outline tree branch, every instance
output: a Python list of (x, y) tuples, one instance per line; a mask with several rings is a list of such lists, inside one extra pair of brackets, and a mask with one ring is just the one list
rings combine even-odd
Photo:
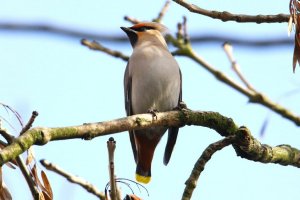
[(233, 80), (220, 71), (216, 69), (208, 63), (193, 50), (190, 42), (186, 42), (181, 39), (176, 39), (169, 35), (168, 34), (167, 40), (169, 40), (172, 44), (178, 48), (172, 55), (178, 55), (185, 56), (193, 60), (199, 64), (216, 77), (215, 78), (243, 94), (249, 98), (249, 102), (263, 105), (268, 108), (285, 118), (290, 120), (300, 127), (300, 116), (298, 116), (291, 111), (287, 109), (279, 104), (274, 102), (270, 99), (264, 94), (252, 89), (246, 88), (237, 83)]
[[(14, 158), (16, 163), (16, 164), (19, 168), (26, 181), (29, 188), (33, 197), (33, 199), (37, 200), (40, 199), (40, 194), (36, 185), (28, 169), (21, 156), (22, 155), (18, 155)], [(14, 140), (15, 139), (13, 135), (9, 134), (7, 130), (3, 129), (0, 128), (0, 135), (2, 135), (7, 141), (9, 146)], [(32, 124), (34, 120), (32, 122), (28, 122), (26, 126), (27, 127), (29, 127), (29, 124), (33, 125)], [(25, 130), (24, 128), (21, 130)]]
[(281, 165), (286, 165), (285, 161), (290, 160), (291, 155), (294, 163), (300, 163), (300, 153), (293, 154), (298, 151), (298, 150), (288, 145), (281, 145), (274, 147), (268, 145), (262, 144), (256, 139), (252, 136), (250, 132), (247, 128), (242, 126), (236, 131), (234, 135), (227, 136), (227, 137), (221, 140), (211, 144), (206, 148), (200, 157), (195, 164), (193, 169), (189, 177), (185, 183), (186, 185), (185, 189), (183, 193), (182, 200), (187, 200), (191, 199), (193, 192), (197, 185), (198, 180), (205, 167), (206, 163), (210, 160), (213, 154), (227, 146), (232, 144), (238, 156), (245, 158), (249, 160), (256, 161), (264, 163), (277, 163), (281, 162)]
[(158, 18), (156, 18), (152, 21), (160, 23), (162, 19), (165, 15), (168, 9), (171, 2), (170, 0), (167, 0), (164, 5), (163, 7), (159, 13), (157, 17)]
[[(257, 103), (262, 105), (272, 110), (283, 117), (292, 121), (298, 126), (300, 126), (300, 116), (296, 115), (291, 111), (268, 98), (266, 95), (253, 89), (253, 87), (248, 84), (246, 88), (242, 86), (230, 78), (220, 71), (217, 70), (202, 58), (192, 49), (190, 40), (186, 40), (181, 33), (176, 35), (179, 37), (175, 38), (170, 35), (166, 35), (166, 40), (171, 43), (178, 48), (173, 54), (174, 56), (176, 55), (185, 56), (190, 58), (202, 66), (212, 74), (220, 81), (228, 85), (249, 98), (249, 102), (253, 103)], [(105, 47), (94, 41), (90, 42), (84, 39), (83, 38), (82, 43), (92, 49), (101, 51), (106, 53), (112, 56), (123, 59), (125, 61), (129, 60), (127, 56), (118, 51), (115, 51)], [(183, 25), (179, 24), (179, 28)], [(187, 38), (188, 37), (186, 32), (185, 34)], [(134, 20), (138, 22), (135, 18)]]
[(235, 138), (235, 136), (230, 136), (211, 144), (206, 148), (200, 157), (195, 164), (193, 169), (188, 179), (185, 183), (186, 186), (183, 193), (182, 200), (187, 200), (191, 199), (193, 191), (196, 188), (197, 182), (202, 171), (203, 171), (206, 164), (211, 158), (213, 154), (227, 146), (231, 144)]
[(231, 63), (232, 68), (235, 73), (236, 73), (239, 78), (245, 85), (248, 89), (253, 91), (255, 90), (253, 86), (248, 82), (241, 72), (240, 67), (236, 60), (234, 58), (233, 53), (233, 49), (232, 45), (227, 42), (226, 41), (223, 45), (223, 48), (228, 58)]
[[(170, 127), (175, 126), (193, 125), (207, 127), (213, 129), (221, 135), (226, 137), (232, 135), (237, 135), (239, 129), (232, 119), (221, 115), (215, 112), (208, 112), (194, 111), (183, 109), (184, 110), (157, 113), (157, 118), (153, 119), (152, 114), (143, 114), (135, 115), (110, 121), (86, 124), (78, 126), (74, 126), (57, 128), (33, 128), (14, 140), (12, 144), (4, 148), (0, 153), (0, 165), (2, 165), (12, 159), (13, 159), (33, 145), (43, 145), (50, 141), (79, 138), (89, 140), (95, 137), (131, 130), (137, 130), (151, 127), (164, 126)], [(267, 163), (275, 163), (283, 165), (289, 165), (297, 167), (300, 167), (300, 151), (287, 145), (282, 145), (274, 147), (271, 147), (272, 151), (265, 151), (266, 146), (262, 145), (253, 137), (246, 137), (247, 142), (237, 144), (239, 148), (237, 154), (247, 159)], [(268, 153), (268, 159), (264, 159), (265, 155), (260, 157), (261, 152)]]
[(290, 15), (285, 14), (271, 15), (260, 15), (252, 16), (254, 15), (235, 14), (225, 11), (221, 12), (215, 11), (206, 10), (197, 6), (198, 5), (191, 4), (184, 0), (173, 0), (173, 1), (189, 10), (191, 12), (206, 16), (212, 18), (221, 20), (225, 22), (228, 21), (233, 21), (241, 23), (249, 22), (260, 23), (279, 23), (288, 22), (289, 18)]
[[(99, 41), (110, 41), (122, 43), (128, 42), (128, 38), (124, 35), (110, 35), (101, 33), (84, 31), (85, 30), (77, 30), (70, 28), (65, 28), (68, 26), (65, 26), (62, 28), (57, 25), (53, 25), (44, 23), (40, 24), (33, 24), (13, 22), (0, 22), (0, 31), (14, 31), (42, 33), (46, 33), (55, 34), (60, 36), (78, 38), (76, 39), (86, 38)], [(256, 39), (244, 37), (239, 37), (233, 33), (229, 33), (226, 35), (218, 35), (215, 33), (209, 33), (198, 34), (189, 36), (192, 43), (224, 43), (224, 41), (229, 41), (235, 45), (239, 45), (251, 47), (263, 47), (277, 45), (290, 45), (294, 44), (293, 38), (283, 37), (274, 38)], [(138, 20), (125, 16), (125, 20), (129, 21), (132, 23), (137, 23)]]
[(86, 46), (91, 49), (94, 50), (96, 50), (104, 52), (108, 54), (109, 55), (113, 56), (117, 58), (120, 58), (125, 61), (128, 61), (129, 57), (118, 51), (115, 51), (105, 47), (100, 44), (96, 41), (93, 41), (91, 42), (85, 39), (82, 39), (81, 42), (82, 45)]
[(93, 194), (99, 198), (101, 200), (105, 200), (105, 195), (101, 192), (93, 185), (85, 180), (84, 180), (65, 171), (56, 165), (53, 164), (46, 160), (40, 160), (40, 162), (45, 168), (58, 174), (62, 176), (68, 180), (69, 182), (74, 183), (79, 185), (87, 191)]

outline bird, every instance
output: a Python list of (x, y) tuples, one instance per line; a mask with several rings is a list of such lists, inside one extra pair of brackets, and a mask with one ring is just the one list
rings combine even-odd
[[(127, 116), (150, 112), (155, 115), (155, 112), (159, 112), (170, 111), (178, 107), (182, 99), (182, 78), (181, 71), (177, 62), (168, 49), (164, 36), (167, 31), (167, 27), (159, 23), (153, 22), (142, 22), (129, 27), (119, 27), (127, 34), (133, 50), (126, 67), (124, 75), (124, 87), (125, 107)], [(166, 166), (169, 162), (174, 146), (176, 142), (179, 129), (178, 127), (168, 127), (163, 126), (159, 127), (153, 127), (145, 129), (129, 131), (130, 141), (136, 164), (136, 172), (135, 177), (137, 181), (146, 184), (150, 182), (151, 178), (151, 165), (155, 149), (165, 132), (168, 130), (168, 137), (165, 149), (163, 162)]]

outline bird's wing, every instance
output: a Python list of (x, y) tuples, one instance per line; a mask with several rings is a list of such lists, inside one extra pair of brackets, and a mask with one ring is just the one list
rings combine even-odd
[[(129, 63), (128, 61), (126, 68), (124, 78), (124, 91), (125, 107), (127, 116), (129, 116), (133, 114), (132, 110), (131, 99), (132, 78), (131, 77), (129, 74)], [(134, 136), (134, 131), (129, 131), (130, 140), (134, 156), (135, 162), (137, 162), (137, 153), (135, 141)]]
[[(171, 157), (172, 152), (177, 139), (177, 137), (179, 129), (178, 127), (170, 127), (168, 130), (168, 138), (164, 154), (163, 164), (167, 165)], [(179, 104), (182, 100), (182, 75), (180, 70), (179, 68), (180, 78), (180, 91), (178, 101), (178, 107), (179, 105)]]

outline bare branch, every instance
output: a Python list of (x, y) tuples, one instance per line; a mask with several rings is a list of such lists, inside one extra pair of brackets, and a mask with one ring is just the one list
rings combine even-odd
[(88, 47), (93, 50), (96, 50), (101, 51), (114, 57), (119, 58), (120, 58), (125, 61), (128, 61), (129, 57), (118, 51), (114, 51), (110, 49), (105, 47), (98, 43), (99, 42), (93, 41), (91, 42), (85, 39), (82, 39), (81, 42), (81, 44)]
[(32, 127), (32, 123), (33, 124), (35, 119), (38, 115), (38, 112), (37, 111), (33, 111), (31, 117), (28, 122), (23, 128), (20, 133), (20, 135), (21, 135)]
[(29, 187), (34, 199), (36, 200), (40, 200), (40, 194), (38, 189), (32, 178), (28, 169), (26, 165), (20, 155), (16, 157), (16, 161), (26, 181)]
[[(292, 155), (295, 150), (294, 148), (288, 145), (281, 145), (274, 147), (268, 145), (262, 144), (256, 139), (252, 136), (250, 132), (247, 128), (242, 126), (237, 130), (235, 134), (227, 137), (217, 142), (210, 144), (204, 151), (200, 157), (197, 161), (188, 179), (185, 183), (186, 185), (182, 198), (182, 200), (187, 200), (191, 199), (193, 192), (197, 185), (197, 182), (201, 174), (204, 169), (206, 164), (211, 158), (213, 154), (227, 146), (232, 144), (238, 156), (245, 158), (249, 160), (257, 161), (263, 163), (269, 163), (270, 161), (273, 163), (279, 162), (278, 161), (283, 158), (287, 158)], [(294, 158), (296, 162), (299, 162), (300, 154), (299, 154)], [(281, 165), (286, 165), (283, 161)], [(280, 159), (276, 157), (280, 155)]]
[(206, 164), (211, 158), (213, 154), (227, 146), (231, 144), (236, 136), (230, 136), (211, 144), (205, 149), (200, 157), (195, 164), (193, 169), (188, 179), (185, 183), (186, 186), (183, 193), (182, 200), (190, 200), (192, 196), (192, 194), (195, 188), (196, 188), (197, 182), (202, 171), (203, 171)]
[(62, 176), (72, 183), (78, 184), (79, 185), (89, 192), (95, 195), (101, 199), (101, 200), (105, 200), (105, 197), (103, 193), (98, 190), (95, 186), (88, 182), (82, 179), (67, 172), (62, 169), (56, 165), (53, 164), (46, 160), (40, 160), (40, 162), (45, 168), (58, 174)]
[[(75, 30), (71, 28), (66, 28), (65, 25), (63, 29), (58, 26), (49, 24), (31, 24), (25, 23), (9, 22), (5, 23), (1, 22), (0, 25), (0, 30), (17, 31), (27, 32), (44, 33), (50, 33), (55, 34), (61, 36), (79, 38), (77, 39), (86, 38), (91, 39), (99, 41), (127, 42), (128, 42), (128, 38), (124, 35), (110, 35), (101, 33), (84, 31), (85, 30)], [(272, 38), (259, 39), (243, 38), (235, 35), (235, 33), (228, 33), (228, 35), (216, 35), (216, 33), (206, 33), (195, 35), (191, 35), (190, 39), (193, 44), (200, 43), (224, 43), (224, 41), (229, 41), (235, 45), (239, 45), (251, 47), (263, 47), (277, 45), (290, 45), (294, 44), (293, 38), (281, 37), (272, 39)], [(139, 22), (138, 20), (131, 17), (126, 16), (125, 19), (130, 22), (135, 24)]]
[(226, 41), (223, 45), (224, 50), (228, 58), (231, 63), (231, 65), (233, 70), (237, 75), (240, 79), (245, 85), (248, 89), (253, 91), (254, 89), (251, 85), (245, 78), (242, 74), (240, 68), (239, 64), (237, 62), (234, 58), (233, 54), (233, 50), (232, 45), (227, 42)]
[(129, 16), (124, 16), (124, 20), (129, 22), (133, 24), (136, 24), (141, 22), (137, 19)]
[[(36, 186), (28, 169), (21, 156), (22, 155), (17, 155), (15, 158), (16, 163), (20, 169), (25, 179), (33, 197), (35, 199), (39, 200), (40, 196), (40, 194), (37, 187)], [(1, 129), (0, 130), (0, 134), (7, 140), (8, 144), (10, 144), (14, 142), (14, 138), (13, 135), (9, 134), (7, 130)]]
[(251, 90), (240, 85), (220, 71), (216, 69), (208, 63), (193, 50), (190, 42), (185, 42), (180, 38), (176, 39), (169, 35), (168, 36), (167, 40), (171, 42), (175, 46), (179, 49), (172, 54), (177, 55), (185, 56), (193, 60), (199, 64), (216, 77), (215, 78), (243, 94), (249, 98), (249, 102), (263, 105), (273, 111), (285, 118), (290, 120), (300, 127), (300, 116), (298, 116), (291, 111), (270, 99), (264, 94), (257, 91)]
[[(34, 144), (39, 145), (43, 145), (50, 141), (59, 140), (79, 138), (86, 139), (91, 139), (95, 137), (131, 130), (138, 130), (151, 127), (164, 126), (170, 127), (174, 126), (193, 125), (207, 127), (213, 129), (221, 135), (226, 136), (235, 135), (239, 129), (232, 119), (223, 116), (215, 112), (208, 112), (194, 111), (183, 109), (184, 110), (157, 113), (157, 119), (153, 119), (152, 114), (143, 114), (135, 115), (110, 121), (86, 124), (78, 126), (74, 126), (57, 128), (34, 128), (26, 132), (22, 135), (15, 139), (13, 143), (3, 149), (0, 153), (0, 165), (2, 165), (12, 159), (13, 159)], [(255, 157), (255, 161), (281, 164), (282, 165), (289, 165), (297, 167), (300, 167), (300, 151), (295, 148), (286, 149), (287, 145), (282, 146), (273, 147), (274, 151), (264, 153), (271, 153), (267, 156), (274, 158), (267, 160), (260, 160)], [(255, 152), (251, 151), (249, 152), (245, 151), (241, 148), (242, 152), (246, 154), (264, 151), (265, 147), (257, 145)], [(250, 154), (249, 157), (243, 156), (251, 160)], [(282, 151), (286, 152), (283, 157)]]
[(111, 200), (118, 200), (122, 199), (120, 198), (116, 182), (116, 179), (114, 171), (115, 171), (114, 160), (114, 153), (116, 146), (116, 142), (113, 137), (110, 137), (108, 141), (107, 140), (108, 155), (109, 167), (110, 185), (110, 194)]
[(159, 22), (159, 24), (162, 20), (162, 19), (166, 13), (169, 7), (171, 1), (169, 0), (167, 0), (160, 12), (158, 16), (158, 17), (153, 20), (155, 22)]
[(197, 6), (193, 4), (191, 4), (184, 0), (173, 0), (173, 1), (182, 6), (186, 8), (191, 12), (199, 14), (216, 19), (218, 19), (224, 21), (224, 22), (229, 21), (233, 21), (241, 23), (249, 22), (260, 23), (279, 23), (288, 22), (289, 20), (289, 15), (284, 14), (272, 15), (260, 15), (252, 16), (254, 15), (235, 14), (225, 11), (221, 12), (215, 11), (206, 10)]

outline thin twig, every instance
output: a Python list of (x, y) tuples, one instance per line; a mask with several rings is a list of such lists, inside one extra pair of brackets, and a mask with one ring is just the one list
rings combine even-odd
[[(86, 38), (95, 40), (100, 41), (110, 41), (114, 42), (123, 43), (128, 42), (128, 38), (124, 35), (117, 35), (107, 34), (99, 32), (90, 32), (82, 30), (77, 30), (64, 26), (64, 28), (58, 26), (45, 23), (41, 24), (36, 24), (13, 22), (0, 22), (0, 31), (6, 30), (16, 32), (43, 33), (47, 33), (47, 36), (55, 35), (65, 37), (71, 37), (77, 39)], [(262, 47), (284, 45), (290, 45), (294, 44), (294, 39), (285, 37), (272, 38), (256, 39), (245, 37), (242, 38), (235, 35), (235, 32), (229, 33), (226, 35), (218, 35), (214, 33), (209, 32), (196, 35), (194, 34), (190, 36), (190, 39), (193, 44), (200, 43), (215, 43), (219, 44), (229, 40), (232, 44), (250, 47), (256, 47), (254, 48)], [(134, 24), (140, 22), (133, 18), (127, 16), (126, 20)]]
[(79, 185), (87, 191), (93, 194), (102, 200), (105, 200), (105, 197), (103, 193), (98, 190), (95, 186), (79, 177), (73, 175), (65, 171), (56, 165), (53, 164), (46, 160), (40, 160), (40, 162), (45, 168), (58, 174), (62, 176), (72, 183), (74, 183)]
[(236, 73), (239, 78), (245, 85), (249, 90), (255, 91), (253, 87), (251, 85), (245, 78), (242, 74), (240, 68), (239, 64), (237, 62), (234, 58), (233, 54), (233, 50), (232, 45), (227, 42), (226, 41), (223, 45), (224, 50), (231, 64), (233, 71)]
[[(15, 157), (16, 164), (20, 169), (25, 179), (33, 197), (35, 200), (39, 200), (40, 195), (38, 189), (35, 184), (33, 179), (32, 178), (32, 177), (22, 158), (21, 155), (19, 155)], [(14, 143), (14, 136), (8, 133), (8, 131), (3, 129), (0, 129), (0, 134), (6, 139), (8, 144), (11, 144), (13, 141)]]
[(185, 0), (173, 0), (173, 1), (182, 6), (186, 8), (191, 12), (199, 14), (216, 19), (218, 19), (224, 21), (224, 22), (229, 21), (233, 21), (241, 23), (249, 22), (260, 23), (279, 23), (288, 22), (289, 18), (289, 15), (284, 14), (272, 15), (260, 15), (252, 16), (254, 15), (235, 14), (225, 11), (221, 12), (215, 11), (206, 10), (188, 2)]
[(114, 164), (114, 152), (116, 147), (116, 143), (113, 137), (110, 137), (108, 141), (107, 142), (108, 155), (109, 167), (110, 185), (110, 194), (111, 200), (118, 200), (118, 191), (116, 182), (115, 177), (115, 172), (114, 174), (115, 169)]
[(169, 35), (168, 39), (172, 44), (178, 48), (172, 55), (178, 55), (185, 56), (193, 60), (199, 64), (207, 70), (213, 75), (220, 81), (233, 88), (239, 92), (243, 94), (249, 98), (249, 102), (254, 103), (260, 104), (266, 107), (275, 112), (283, 117), (292, 121), (298, 126), (300, 126), (300, 116), (296, 115), (291, 111), (270, 99), (264, 94), (257, 91), (250, 90), (240, 85), (220, 71), (216, 69), (196, 53), (192, 48), (190, 43), (184, 43), (181, 38), (176, 39)]
[(193, 192), (197, 185), (197, 182), (202, 171), (203, 171), (206, 164), (211, 158), (213, 154), (227, 146), (231, 144), (236, 136), (230, 136), (211, 144), (205, 149), (200, 157), (195, 164), (193, 169), (187, 181), (185, 182), (186, 186), (183, 193), (182, 200), (187, 200), (191, 199), (192, 195)]
[(135, 18), (128, 16), (124, 16), (124, 20), (130, 22), (130, 23), (135, 24), (140, 23), (140, 21)]
[(86, 40), (88, 39), (82, 39), (81, 42), (81, 44), (88, 47), (93, 50), (96, 50), (101, 51), (109, 55), (113, 56), (117, 58), (120, 58), (125, 61), (128, 61), (129, 57), (118, 51), (114, 51), (101, 45), (101, 44), (95, 41), (91, 41), (93, 42)]
[[(29, 185), (32, 195), (33, 193), (34, 199), (40, 200), (40, 194), (38, 190), (38, 188), (35, 183), (32, 176), (31, 175), (28, 169), (21, 156), (20, 154), (18, 157), (17, 155), (16, 161), (22, 173), (26, 180), (28, 185)], [(34, 111), (33, 110), (32, 115), (26, 125), (24, 126), (19, 135), (21, 135), (25, 133), (26, 131), (30, 129), (35, 119), (38, 115), (38, 112)]]
[(165, 15), (168, 9), (171, 2), (170, 0), (167, 0), (159, 13), (158, 17), (153, 20), (155, 22), (156, 22), (160, 23), (162, 20), (162, 19)]
[(32, 127), (32, 123), (33, 124), (35, 119), (38, 115), (38, 112), (37, 111), (33, 111), (31, 117), (28, 122), (23, 128), (20, 133), (20, 135), (21, 135)]
[(18, 157), (17, 155), (16, 161), (26, 181), (35, 200), (40, 200), (40, 194), (38, 188), (35, 183), (26, 165), (20, 155)]
[(9, 112), (9, 111), (13, 113), (13, 114), (17, 119), (21, 126), (22, 128), (23, 126), (23, 122), (22, 118), (18, 112), (10, 106), (0, 102), (0, 105), (4, 107), (4, 108), (7, 112), (8, 114)]
[(183, 36), (185, 43), (189, 42), (190, 40), (189, 35), (187, 29), (188, 31), (187, 26), (187, 17), (185, 16), (183, 16), (183, 21), (182, 25), (183, 31)]
[(14, 136), (9, 133), (8, 132), (6, 129), (1, 128), (0, 131), (0, 135), (4, 137), (4, 139), (8, 142), (6, 143), (11, 144), (13, 142)]

